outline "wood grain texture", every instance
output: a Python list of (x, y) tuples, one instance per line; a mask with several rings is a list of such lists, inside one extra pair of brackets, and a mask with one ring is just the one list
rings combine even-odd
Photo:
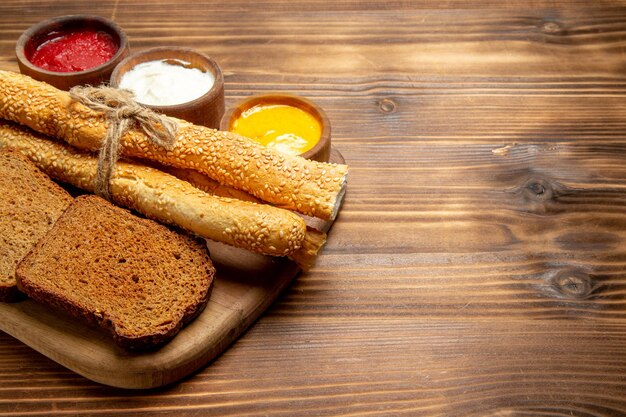
[(0, 415), (68, 415), (371, 416), (626, 416), (626, 150), (626, 2), (591, 2), (539, 1), (357, 2), (325, 1), (193, 2), (174, 1), (145, 2), (7, 1), (0, 4), (0, 68), (16, 70), (13, 43), (26, 27), (49, 16), (92, 11), (115, 19), (128, 33), (132, 49), (181, 44), (212, 55), (224, 70), (227, 107), (251, 94), (278, 91), (304, 95), (324, 108), (332, 122), (333, 142), (352, 167), (346, 200), (316, 267), (296, 280), (270, 310), (218, 359), (178, 384), (151, 391), (124, 391), (97, 385), (55, 364), (6, 335), (0, 335)]

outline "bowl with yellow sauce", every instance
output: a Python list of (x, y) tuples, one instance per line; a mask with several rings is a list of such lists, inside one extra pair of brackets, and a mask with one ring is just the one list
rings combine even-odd
[(324, 162), (328, 161), (330, 156), (331, 130), (329, 121), (324, 111), (311, 101), (299, 96), (286, 94), (266, 94), (253, 96), (243, 101), (225, 113), (220, 126), (221, 130), (230, 131), (249, 138), (260, 143), (265, 146), (274, 148), (284, 153), (301, 156), (305, 158)]

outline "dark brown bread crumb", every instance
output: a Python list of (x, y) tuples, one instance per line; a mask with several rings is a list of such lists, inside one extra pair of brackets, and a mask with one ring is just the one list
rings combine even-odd
[(128, 211), (115, 206), (97, 196), (79, 196), (59, 219), (54, 227), (20, 263), (17, 270), (18, 287), (28, 295), (39, 302), (62, 310), (108, 330), (120, 346), (131, 349), (147, 349), (161, 344), (172, 338), (182, 327), (205, 307), (215, 271), (205, 246), (202, 242), (176, 232), (153, 221), (136, 217)]
[(16, 284), (15, 270), (18, 263), (52, 227), (54, 223), (73, 200), (69, 194), (44, 174), (31, 162), (17, 151), (1, 150), (0, 156), (0, 301), (15, 301), (20, 299)]

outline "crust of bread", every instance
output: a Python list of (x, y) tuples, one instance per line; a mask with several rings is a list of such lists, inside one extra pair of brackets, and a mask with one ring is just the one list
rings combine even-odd
[(0, 190), (1, 194), (0, 209), (0, 264), (0, 301), (11, 302), (23, 299), (23, 295), (18, 291), (15, 276), (15, 269), (18, 263), (47, 232), (61, 215), (73, 199), (68, 193), (37, 168), (34, 164), (19, 152), (7, 150), (0, 150)]
[[(115, 203), (135, 210), (149, 217), (164, 223), (176, 225), (201, 237), (210, 239), (265, 255), (291, 257), (302, 269), (308, 269), (314, 264), (318, 251), (324, 244), (326, 235), (320, 232), (308, 231), (304, 220), (295, 213), (268, 205), (209, 195), (186, 182), (154, 168), (130, 161), (119, 161), (115, 166), (110, 185)], [(94, 155), (76, 150), (67, 145), (51, 140), (10, 122), (0, 121), (0, 148), (12, 147), (19, 150), (47, 174), (56, 179), (92, 193), (98, 163)], [(316, 245), (312, 250), (308, 244), (304, 247), (305, 238), (314, 232)]]
[(216, 272), (203, 242), (169, 229), (153, 221), (136, 217), (129, 212), (93, 195), (84, 195), (77, 198), (62, 215), (52, 229), (17, 266), (17, 277), (19, 289), (36, 301), (67, 313), (90, 324), (101, 327), (111, 334), (118, 345), (128, 349), (145, 350), (165, 343), (177, 334), (181, 328), (205, 308)]
[[(172, 150), (165, 150), (151, 143), (144, 132), (138, 129), (131, 130), (121, 139), (122, 155), (150, 160), (174, 167), (192, 169), (207, 175), (222, 184), (245, 191), (266, 202), (307, 215), (331, 221), (336, 216), (347, 181), (348, 167), (341, 164), (323, 163), (281, 153), (238, 135), (191, 124), (178, 119), (179, 127), (176, 144)], [(94, 111), (71, 99), (68, 93), (18, 73), (0, 70), (0, 117), (23, 124), (38, 132), (61, 139), (78, 148), (90, 151), (99, 150), (108, 126), (104, 114)]]

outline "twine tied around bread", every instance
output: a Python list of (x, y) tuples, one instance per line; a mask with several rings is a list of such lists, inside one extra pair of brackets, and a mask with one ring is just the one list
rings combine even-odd
[(137, 125), (144, 131), (151, 142), (157, 146), (170, 150), (175, 144), (178, 125), (175, 121), (153, 111), (141, 105), (135, 101), (132, 91), (103, 86), (98, 87), (86, 86), (75, 86), (70, 91), (71, 98), (79, 102), (92, 110), (105, 113), (109, 124), (106, 135), (100, 148), (94, 190), (95, 194), (111, 201), (110, 182), (115, 164), (119, 158), (120, 142), (123, 135), (133, 126)]

